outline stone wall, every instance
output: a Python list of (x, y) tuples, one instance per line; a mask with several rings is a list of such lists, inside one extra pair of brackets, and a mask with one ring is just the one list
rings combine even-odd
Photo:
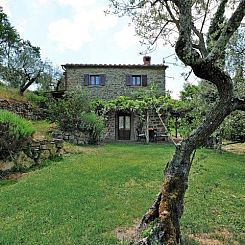
[(7, 110), (12, 112), (16, 114), (29, 120), (37, 120), (44, 119), (46, 116), (46, 114), (44, 110), (40, 108), (33, 106), (31, 103), (5, 99), (0, 99), (0, 109)]
[(58, 130), (53, 132), (52, 133), (52, 137), (55, 139), (59, 140), (63, 140), (69, 142), (73, 144), (80, 145), (85, 145), (89, 143), (89, 133), (77, 132), (63, 132)]
[(50, 159), (57, 156), (61, 156), (63, 153), (63, 140), (57, 139), (55, 139), (51, 141), (46, 140), (42, 141), (37, 141), (33, 140), (31, 144), (28, 148), (23, 151), (19, 152), (14, 158), (14, 159), (7, 161), (0, 161), (0, 172), (4, 172), (11, 171), (11, 169), (16, 168), (29, 168), (36, 165), (41, 165), (44, 160)]
[(110, 111), (110, 113), (109, 111), (106, 117), (107, 118), (105, 128), (106, 128), (105, 133), (105, 140), (116, 140), (116, 116), (114, 111)]
[[(66, 89), (69, 90), (80, 85), (83, 90), (90, 93), (93, 98), (112, 99), (121, 96), (131, 96), (140, 90), (145, 90), (149, 89), (152, 83), (157, 84), (159, 88), (159, 92), (163, 94), (165, 93), (165, 71), (167, 67), (164, 65), (97, 65), (84, 65), (68, 64), (64, 66), (65, 70)], [(118, 140), (118, 112), (113, 111), (108, 113), (107, 118), (106, 132), (105, 139), (114, 140)], [(147, 86), (128, 86), (127, 81), (128, 75), (147, 75)], [(93, 75), (103, 75), (105, 78), (105, 83), (103, 77), (103, 84), (95, 86), (87, 85), (85, 83), (86, 74)], [(129, 113), (131, 116), (131, 131), (130, 140), (137, 140), (137, 130), (139, 122), (138, 115), (133, 113)], [(150, 127), (162, 132), (163, 128), (159, 119), (154, 114), (150, 121)]]
[[(118, 140), (118, 114), (120, 114), (120, 111), (111, 111), (107, 114), (106, 131), (105, 139), (108, 140)], [(131, 117), (131, 133), (130, 140), (132, 141), (136, 141), (137, 139), (137, 128), (141, 134), (142, 133), (146, 131), (146, 126), (144, 121), (143, 125), (140, 121), (140, 117), (137, 113), (129, 112), (128, 113)], [(149, 114), (149, 123), (148, 127), (152, 130), (156, 130), (158, 132), (166, 134), (165, 133), (164, 127), (161, 122), (161, 121), (158, 116), (153, 110)]]
[[(119, 96), (132, 96), (137, 90), (142, 89), (148, 89), (151, 83), (155, 83), (159, 85), (159, 89), (164, 95), (165, 89), (165, 71), (166, 67), (162, 65), (151, 65), (147, 66), (139, 65), (132, 66), (122, 65), (97, 65), (91, 66), (87, 65), (67, 65), (65, 74), (66, 80), (66, 89), (69, 90), (77, 86), (81, 86), (85, 91), (89, 91), (93, 97), (98, 98), (106, 99), (110, 99), (115, 98)], [(85, 74), (95, 75), (98, 74), (105, 74), (106, 77), (105, 86), (85, 86)], [(147, 75), (147, 87), (127, 86), (127, 75)]]

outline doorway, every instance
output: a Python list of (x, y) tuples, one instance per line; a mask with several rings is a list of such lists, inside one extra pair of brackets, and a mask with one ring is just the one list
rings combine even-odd
[(118, 114), (118, 140), (130, 140), (131, 130), (131, 115), (129, 114)]

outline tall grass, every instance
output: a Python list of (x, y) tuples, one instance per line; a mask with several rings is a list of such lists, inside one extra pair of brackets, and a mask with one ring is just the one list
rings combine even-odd
[(17, 89), (6, 86), (1, 83), (0, 84), (0, 98), (3, 99), (12, 99), (20, 101), (25, 101), (27, 100), (25, 96), (20, 96)]
[(9, 126), (9, 134), (13, 134), (17, 140), (18, 139), (21, 137), (27, 137), (32, 136), (33, 132), (34, 134), (34, 129), (29, 121), (26, 120), (15, 114), (5, 110), (1, 110), (0, 108), (0, 124), (8, 124)]

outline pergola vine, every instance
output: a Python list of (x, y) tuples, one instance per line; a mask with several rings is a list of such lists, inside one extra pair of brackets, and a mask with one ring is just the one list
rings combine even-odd
[[(152, 111), (156, 112), (163, 127), (166, 133), (168, 133), (170, 138), (174, 145), (176, 145), (170, 134), (168, 128), (165, 123), (162, 117), (164, 115), (170, 114), (179, 110), (183, 109), (183, 104), (179, 101), (173, 99), (169, 96), (144, 95), (135, 98), (126, 96), (120, 96), (114, 99), (108, 100), (101, 100), (101, 99), (94, 101), (94, 106), (96, 109), (97, 113), (101, 115), (106, 119), (109, 112), (112, 111), (128, 111), (136, 113), (139, 115), (141, 122), (145, 123), (145, 128), (149, 128), (149, 112)], [(148, 130), (146, 130), (146, 142), (149, 143), (149, 136), (147, 133)]]

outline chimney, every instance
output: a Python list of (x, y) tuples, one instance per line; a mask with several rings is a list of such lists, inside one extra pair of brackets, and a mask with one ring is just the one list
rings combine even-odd
[(143, 64), (147, 66), (151, 65), (151, 56), (144, 56), (143, 59)]

